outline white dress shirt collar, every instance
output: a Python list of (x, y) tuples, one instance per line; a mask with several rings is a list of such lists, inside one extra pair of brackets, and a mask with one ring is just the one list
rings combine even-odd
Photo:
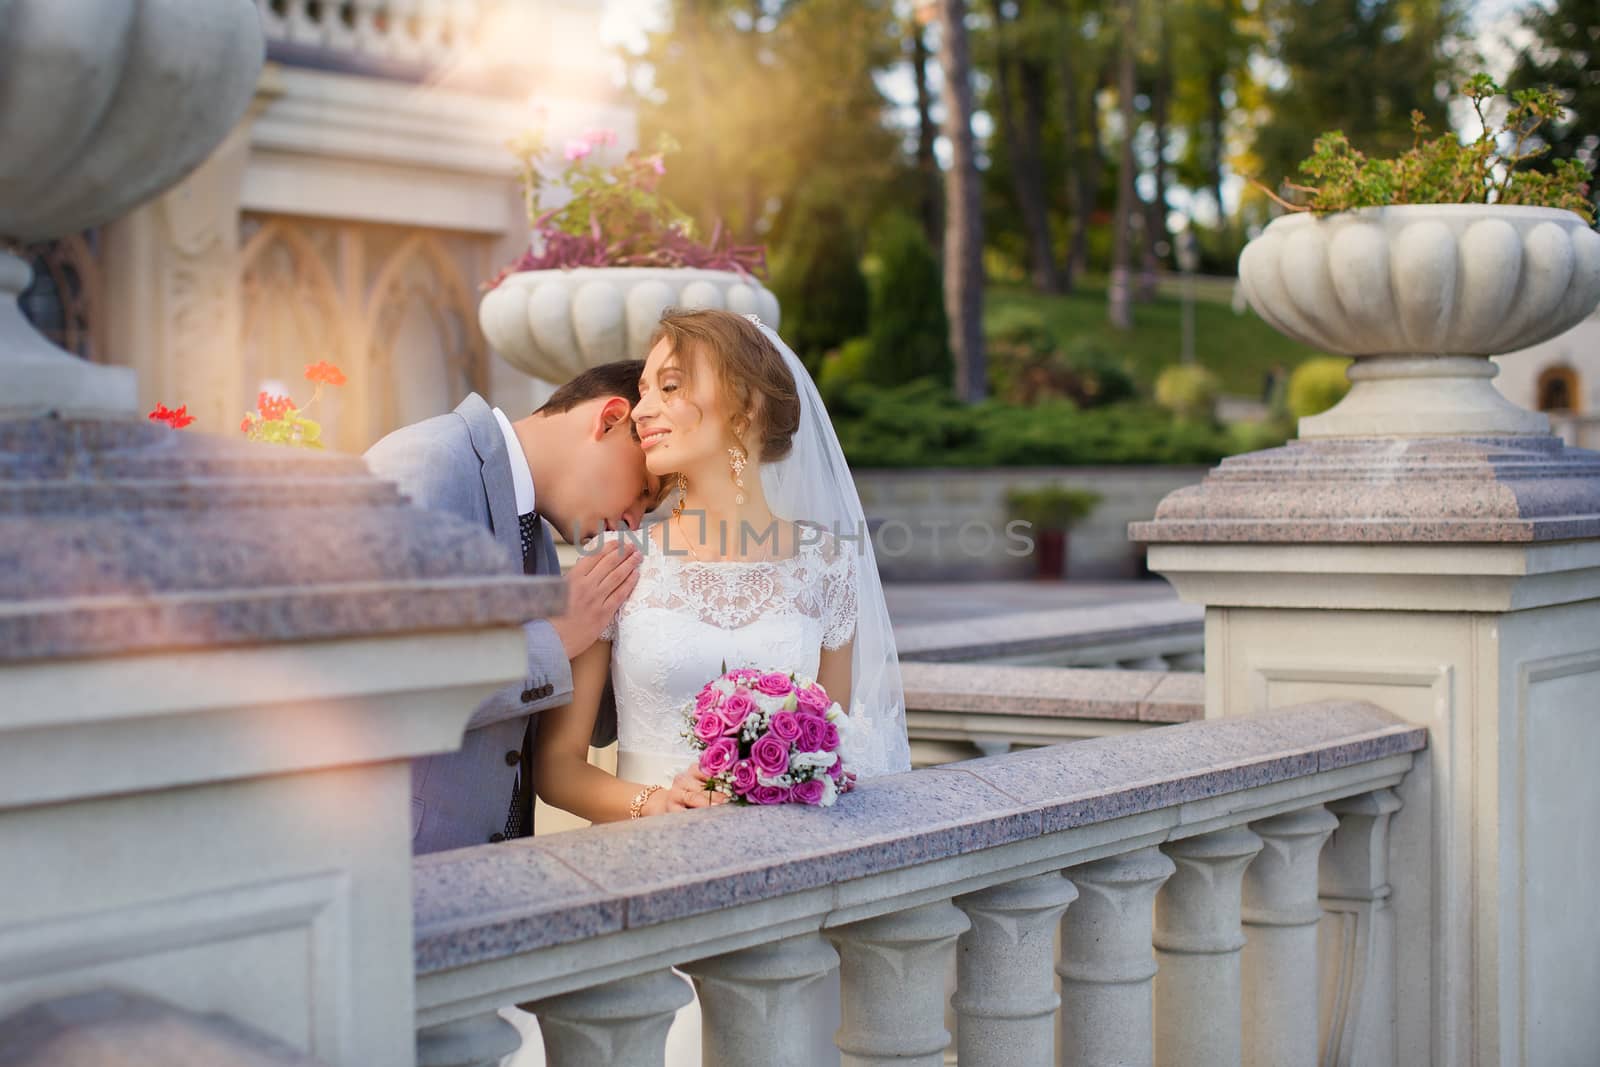
[(518, 516), (533, 512), (535, 508), (535, 489), (532, 474), (524, 451), (510, 420), (498, 407), (493, 412), (505, 439), (511, 468)]

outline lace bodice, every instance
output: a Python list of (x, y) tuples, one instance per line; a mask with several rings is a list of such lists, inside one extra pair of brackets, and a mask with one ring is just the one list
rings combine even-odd
[(642, 555), (638, 585), (600, 638), (612, 642), (611, 666), (621, 751), (672, 756), (684, 767), (695, 755), (680, 735), (683, 706), (725, 668), (748, 667), (796, 672), (816, 677), (822, 649), (836, 649), (850, 642), (856, 628), (856, 554), (828, 538), (803, 545), (794, 556), (770, 561), (700, 561), (667, 553), (651, 542)]

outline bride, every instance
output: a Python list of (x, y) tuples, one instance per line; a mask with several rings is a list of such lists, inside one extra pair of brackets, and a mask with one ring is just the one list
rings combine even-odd
[[(638, 584), (598, 642), (573, 663), (573, 701), (540, 717), (535, 755), (537, 791), (544, 801), (595, 823), (652, 816), (725, 800), (708, 792), (682, 729), (683, 709), (707, 682), (738, 666), (812, 675), (851, 716), (842, 751), (847, 766), (863, 777), (910, 769), (902, 687), (889, 618), (861, 505), (838, 442), (811, 378), (793, 352), (760, 320), (718, 310), (664, 313), (648, 354), (633, 415), (648, 468), (672, 488), (672, 516), (644, 528), (643, 542)], [(618, 770), (615, 776), (587, 762), (589, 741), (608, 674), (614, 688), (618, 725)], [(814, 1033), (815, 1062), (838, 1062), (831, 1036), (839, 1017), (837, 978), (809, 987), (815, 1017), (831, 1021)], [(668, 1040), (667, 1064), (700, 1063), (698, 1005), (679, 1011)]]
[[(851, 716), (845, 764), (863, 777), (909, 769), (902, 689), (888, 616), (858, 496), (815, 386), (794, 353), (768, 327), (732, 312), (700, 310), (664, 314), (648, 355), (633, 416), (649, 469), (673, 488), (672, 518), (646, 526), (638, 584), (600, 640), (573, 663), (573, 702), (540, 716), (535, 780), (542, 800), (595, 823), (653, 815), (711, 803), (682, 729), (684, 707), (707, 682), (738, 666), (812, 675)], [(614, 688), (618, 721), (618, 770), (615, 776), (587, 762), (588, 743), (608, 674)]]

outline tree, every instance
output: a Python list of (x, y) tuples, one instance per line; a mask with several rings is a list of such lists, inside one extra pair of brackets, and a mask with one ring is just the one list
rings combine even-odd
[(872, 244), (879, 266), (871, 288), (869, 350), (863, 377), (876, 385), (895, 386), (925, 376), (947, 387), (951, 381), (952, 365), (939, 262), (917, 223), (900, 212), (894, 212), (880, 225)]
[(1046, 75), (1042, 58), (1034, 54), (1036, 46), (1026, 38), (1023, 0), (992, 0), (995, 92), (1002, 135), (1008, 153), (1016, 201), (1020, 211), (1034, 288), (1051, 294), (1066, 291), (1056, 264), (1040, 144), (1045, 110)]
[(1266, 90), (1262, 102), (1269, 118), (1258, 126), (1250, 161), (1256, 176), (1268, 186), (1297, 178), (1297, 164), (1309, 154), (1315, 137), (1325, 130), (1342, 130), (1357, 149), (1370, 154), (1396, 154), (1411, 146), (1410, 112), (1420, 110), (1435, 129), (1447, 128), (1445, 102), (1452, 91), (1456, 62), (1449, 47), (1464, 23), (1458, 0), (1261, 0), (1269, 39), (1276, 43), (1267, 55), (1283, 72), (1280, 86)]
[(938, 129), (932, 117), (933, 95), (928, 74), (928, 65), (932, 57), (927, 42), (927, 25), (935, 16), (931, 6), (919, 4), (912, 9), (907, 25), (907, 35), (915, 93), (917, 117), (917, 139), (914, 159), (918, 216), (929, 244), (939, 248), (943, 239), (942, 183), (934, 149)]
[[(1568, 112), (1565, 122), (1543, 131), (1551, 152), (1537, 162), (1541, 167), (1561, 159), (1577, 159), (1594, 175), (1600, 167), (1600, 0), (1555, 0), (1554, 7), (1529, 6), (1523, 25), (1535, 35), (1538, 42), (1521, 53), (1508, 83), (1513, 90), (1547, 86), (1562, 92)], [(1600, 208), (1600, 183), (1591, 183), (1590, 200)]]
[(937, 0), (940, 17), (940, 60), (945, 134), (951, 146), (951, 165), (946, 175), (946, 220), (944, 242), (944, 287), (946, 311), (950, 322), (950, 346), (955, 359), (955, 395), (972, 404), (984, 398), (987, 389), (982, 322), (983, 294), (983, 228), (980, 185), (972, 126), (973, 98), (965, 0)]
[(1125, 330), (1132, 327), (1130, 274), (1132, 249), (1132, 226), (1137, 195), (1135, 190), (1136, 160), (1134, 145), (1136, 129), (1135, 102), (1135, 47), (1137, 28), (1137, 0), (1120, 0), (1117, 13), (1119, 38), (1117, 68), (1117, 92), (1122, 129), (1116, 205), (1113, 223), (1113, 250), (1108, 292), (1108, 317), (1114, 327)]
[(860, 247), (839, 196), (824, 188), (800, 194), (789, 241), (776, 269), (773, 288), (784, 309), (784, 337), (814, 375), (819, 372), (823, 355), (867, 331), (869, 293), (860, 265)]
[(900, 57), (900, 31), (888, 0), (807, 0), (803, 3), (768, 0), (668, 0), (668, 28), (651, 36), (646, 52), (637, 61), (636, 79), (650, 82), (640, 106), (641, 140), (648, 145), (662, 132), (672, 135), (683, 149), (669, 161), (662, 189), (706, 230), (720, 223), (736, 241), (782, 243), (786, 221), (796, 216), (785, 205), (818, 174), (824, 174), (839, 187), (849, 189), (850, 224), (858, 231), (892, 201), (905, 168), (897, 137), (884, 122), (888, 106), (875, 77)]

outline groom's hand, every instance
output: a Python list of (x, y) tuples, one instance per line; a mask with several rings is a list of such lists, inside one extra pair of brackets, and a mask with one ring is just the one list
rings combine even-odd
[(637, 582), (641, 555), (637, 546), (622, 539), (608, 541), (596, 551), (583, 556), (566, 575), (568, 586), (568, 611), (550, 620), (569, 660), (574, 659), (594, 643), (605, 626), (610, 622)]

